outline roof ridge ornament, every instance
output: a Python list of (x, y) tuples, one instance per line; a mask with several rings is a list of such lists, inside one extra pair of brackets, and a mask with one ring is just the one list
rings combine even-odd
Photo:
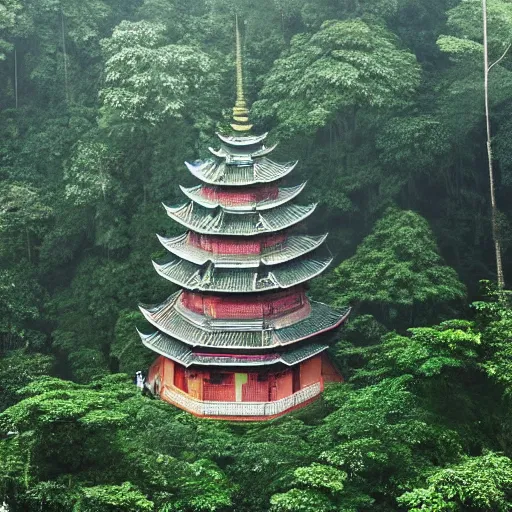
[(235, 132), (240, 132), (245, 133), (251, 130), (253, 125), (249, 123), (249, 110), (245, 99), (243, 81), (242, 47), (241, 41), (241, 37), (238, 22), (238, 14), (235, 18), (236, 26), (236, 101), (233, 110), (233, 117), (234, 123), (230, 123), (232, 128)]

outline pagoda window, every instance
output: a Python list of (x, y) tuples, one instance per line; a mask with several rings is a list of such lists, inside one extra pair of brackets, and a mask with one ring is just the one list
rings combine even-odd
[(263, 315), (272, 317), (277, 316), (281, 314), (288, 313), (292, 312), (301, 307), (304, 303), (303, 294), (298, 294), (288, 295), (277, 300), (266, 302), (264, 304), (264, 308)]
[(197, 399), (202, 399), (202, 382), (200, 378), (202, 373), (199, 373), (195, 370), (186, 370), (185, 374), (187, 385), (187, 391), (190, 396)]

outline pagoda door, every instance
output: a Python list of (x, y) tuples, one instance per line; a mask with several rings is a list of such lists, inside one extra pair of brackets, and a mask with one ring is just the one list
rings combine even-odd
[(240, 403), (243, 399), (243, 387), (248, 381), (248, 374), (244, 373), (235, 373), (235, 400)]

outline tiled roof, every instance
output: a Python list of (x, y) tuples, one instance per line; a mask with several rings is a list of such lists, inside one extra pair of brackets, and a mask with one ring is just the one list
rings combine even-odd
[(240, 205), (232, 205), (216, 200), (212, 200), (201, 194), (202, 185), (190, 188), (180, 187), (184, 194), (193, 201), (207, 208), (214, 208), (221, 207), (228, 211), (246, 211), (246, 212), (266, 210), (282, 205), (292, 200), (300, 194), (306, 185), (305, 182), (300, 185), (293, 187), (280, 188), (277, 198), (272, 199), (268, 199)]
[(144, 334), (139, 332), (142, 341), (146, 347), (187, 367), (194, 365), (219, 366), (258, 366), (269, 365), (277, 363), (283, 363), (288, 366), (292, 366), (312, 357), (326, 350), (329, 346), (317, 344), (311, 344), (281, 353), (273, 353), (261, 355), (251, 355), (247, 356), (234, 354), (210, 354), (202, 352), (196, 352), (189, 346), (167, 335), (158, 331), (152, 334)]
[(287, 262), (304, 255), (314, 250), (322, 245), (328, 235), (314, 236), (301, 235), (288, 237), (285, 241), (276, 245), (262, 250), (261, 254), (220, 254), (205, 250), (194, 245), (189, 242), (189, 238), (187, 233), (182, 235), (174, 238), (158, 237), (163, 246), (172, 253), (181, 258), (198, 265), (204, 265), (210, 261), (214, 263), (217, 268), (226, 267), (238, 267), (253, 268), (262, 265), (267, 265), (271, 266)]
[[(222, 328), (216, 327), (216, 322), (203, 316), (192, 314), (186, 316), (177, 308), (181, 291), (169, 297), (163, 304), (155, 306), (140, 306), (141, 311), (147, 320), (162, 332), (185, 343), (193, 346), (214, 347), (226, 349), (256, 349), (269, 348), (289, 345), (335, 328), (343, 323), (348, 316), (351, 308), (334, 309), (324, 304), (312, 301), (310, 313), (306, 318), (291, 324), (282, 319), (273, 324), (263, 325), (263, 320), (253, 322), (252, 326), (248, 325), (248, 321), (224, 321)], [(285, 327), (279, 328), (279, 323), (285, 324)]]
[(214, 156), (225, 159), (229, 163), (235, 163), (238, 161), (248, 161), (252, 162), (253, 159), (265, 156), (271, 153), (277, 145), (277, 144), (268, 147), (262, 146), (258, 148), (248, 147), (230, 147), (224, 144), (218, 151), (210, 147), (209, 150)]
[(316, 203), (304, 206), (292, 204), (282, 205), (271, 210), (262, 212), (240, 213), (232, 213), (219, 209), (212, 210), (191, 202), (177, 207), (164, 206), (169, 216), (173, 219), (187, 228), (199, 233), (205, 234), (251, 236), (283, 230), (302, 221), (312, 214), (316, 207)]
[(324, 271), (331, 262), (333, 258), (315, 258), (313, 254), (274, 266), (255, 269), (251, 268), (228, 268), (222, 267), (218, 268), (212, 263), (200, 266), (172, 255), (166, 263), (160, 264), (153, 262), (157, 272), (163, 277), (183, 288), (191, 290), (240, 293), (246, 293), (292, 287), (315, 277)]
[(316, 209), (316, 203), (304, 206), (291, 203), (306, 186), (280, 187), (278, 182), (294, 169), (298, 162), (276, 163), (267, 157), (276, 146), (264, 146), (265, 135), (224, 136), (217, 134), (221, 142), (219, 150), (209, 148), (215, 158), (186, 164), (190, 172), (204, 183), (194, 187), (181, 189), (192, 202), (176, 207), (164, 206), (169, 216), (189, 231), (183, 235), (171, 238), (158, 237), (162, 244), (170, 253), (168, 261), (153, 264), (159, 274), (180, 287), (194, 292), (179, 291), (158, 306), (139, 306), (145, 317), (158, 331), (148, 335), (139, 333), (144, 344), (152, 350), (186, 366), (197, 365), (226, 367), (267, 365), (279, 363), (292, 366), (310, 358), (326, 349), (325, 345), (310, 343), (316, 335), (338, 328), (348, 317), (351, 308), (334, 309), (324, 304), (308, 300), (304, 293), (304, 283), (320, 274), (333, 261), (320, 249), (327, 236), (289, 235), (288, 229), (306, 219)]
[(246, 146), (250, 146), (262, 143), (266, 139), (268, 132), (261, 135), (255, 136), (226, 136), (219, 133), (216, 133), (217, 136), (222, 142), (231, 146), (236, 146), (241, 147)]
[(252, 164), (246, 165), (229, 165), (224, 161), (218, 162), (212, 159), (203, 161), (193, 164), (186, 162), (186, 166), (193, 175), (205, 183), (216, 185), (250, 185), (260, 183), (269, 183), (280, 179), (286, 176), (294, 169), (298, 162), (291, 162), (283, 164), (279, 164), (265, 157), (256, 159)]

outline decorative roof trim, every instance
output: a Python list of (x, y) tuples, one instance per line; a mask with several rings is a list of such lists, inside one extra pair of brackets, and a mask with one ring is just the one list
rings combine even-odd
[(224, 143), (228, 145), (237, 147), (250, 146), (258, 144), (265, 140), (268, 135), (268, 132), (258, 136), (225, 136), (217, 132), (216, 134), (219, 139)]
[(281, 363), (291, 367), (296, 365), (319, 354), (328, 349), (328, 345), (311, 344), (306, 347), (303, 347), (280, 354), (278, 353), (266, 354), (259, 356), (250, 355), (248, 356), (232, 354), (212, 354), (195, 352), (187, 345), (165, 334), (158, 331), (151, 334), (145, 334), (137, 331), (144, 345), (151, 350), (160, 354), (187, 367), (194, 365), (209, 366), (235, 367), (246, 366), (250, 367), (259, 366), (266, 366)]
[(297, 165), (298, 161), (279, 164), (265, 157), (254, 162), (248, 162), (243, 165), (229, 165), (225, 162), (216, 162), (213, 160), (206, 160), (194, 165), (188, 162), (184, 162), (190, 173), (198, 179), (205, 183), (214, 185), (237, 186), (242, 186), (274, 182), (287, 176)]
[[(238, 255), (233, 254), (227, 255), (214, 253), (194, 246), (188, 243), (188, 232), (179, 236), (171, 238), (167, 238), (157, 235), (160, 242), (169, 252), (179, 257), (197, 265), (204, 265), (210, 261), (218, 268), (254, 268), (264, 265), (270, 266), (284, 263), (305, 255), (320, 247), (325, 241), (328, 234), (318, 236), (300, 235), (291, 236), (283, 242), (271, 247), (264, 249), (260, 254)], [(293, 247), (295, 244), (296, 250), (288, 250)]]
[[(236, 349), (259, 350), (291, 345), (335, 329), (345, 322), (352, 308), (337, 310), (319, 302), (311, 301), (311, 311), (309, 316), (294, 323), (281, 328), (270, 328), (264, 329), (260, 320), (258, 330), (249, 330), (248, 322), (233, 321), (230, 325), (226, 324), (226, 329), (211, 328), (206, 317), (202, 316), (203, 322), (193, 322), (176, 309), (178, 298), (182, 292), (177, 292), (169, 297), (164, 303), (156, 306), (149, 306), (139, 305), (140, 310), (149, 323), (164, 333), (185, 343), (192, 346), (211, 347), (222, 349)], [(156, 316), (163, 313), (165, 318), (156, 318)]]
[(249, 123), (248, 114), (249, 116), (249, 110), (247, 106), (244, 93), (243, 80), (242, 48), (241, 36), (238, 24), (238, 15), (236, 15), (236, 77), (237, 88), (236, 101), (233, 110), (233, 117), (234, 123), (230, 123), (232, 128), (235, 132), (249, 132), (252, 128), (252, 124)]
[[(304, 206), (294, 205), (282, 205), (271, 210), (260, 212), (234, 213), (225, 211), (222, 207), (219, 211), (207, 209), (199, 205), (195, 206), (193, 202), (177, 206), (173, 207), (163, 204), (169, 217), (185, 227), (197, 233), (205, 234), (218, 235), (251, 236), (281, 231), (301, 222), (310, 216), (316, 209), (318, 202)], [(279, 220), (280, 214), (284, 222)]]
[(260, 292), (281, 289), (287, 289), (305, 282), (318, 276), (329, 266), (333, 259), (332, 257), (319, 259), (307, 256), (300, 259), (274, 266), (265, 274), (251, 268), (215, 268), (214, 264), (210, 262), (205, 265), (200, 266), (178, 257), (172, 256), (168, 262), (160, 264), (153, 261), (154, 267), (158, 274), (174, 284), (192, 291), (204, 291), (238, 293), (245, 293)]
[(224, 146), (217, 150), (211, 147), (208, 148), (211, 153), (215, 156), (219, 158), (226, 158), (235, 156), (246, 157), (250, 159), (260, 158), (269, 154), (276, 148), (278, 144), (277, 143), (273, 145), (268, 147), (264, 146), (259, 149), (255, 150), (246, 150), (242, 152), (239, 148), (237, 152), (237, 150), (229, 147)]
[(203, 186), (199, 185), (194, 187), (187, 188), (180, 185), (180, 188), (185, 195), (194, 202), (206, 208), (213, 209), (221, 207), (228, 212), (236, 211), (237, 212), (243, 212), (262, 211), (274, 208), (282, 205), (296, 198), (304, 189), (307, 183), (305, 182), (301, 184), (293, 187), (287, 187), (279, 188), (279, 196), (275, 199), (269, 199), (239, 206), (225, 206), (220, 202), (216, 202), (209, 200), (198, 193)]

